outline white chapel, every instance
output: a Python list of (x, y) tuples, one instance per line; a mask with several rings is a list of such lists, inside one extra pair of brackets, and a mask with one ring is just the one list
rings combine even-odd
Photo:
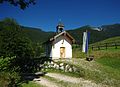
[(45, 43), (46, 57), (48, 57), (52, 59), (52, 60), (56, 59), (60, 59), (61, 57), (61, 59), (70, 58), (68, 59), (72, 58), (72, 45), (75, 41), (75, 40), (68, 32), (64, 31), (64, 27), (63, 23), (60, 22), (60, 24), (59, 22), (56, 28), (56, 34), (47, 41)]

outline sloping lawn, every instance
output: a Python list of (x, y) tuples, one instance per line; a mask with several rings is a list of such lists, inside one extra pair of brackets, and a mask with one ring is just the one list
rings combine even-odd
[(46, 87), (44, 86), (43, 86), (32, 81), (27, 82), (29, 83), (24, 83), (23, 82), (22, 87)]
[(92, 80), (96, 82), (96, 83), (100, 83), (110, 86), (116, 87), (120, 87), (120, 49), (110, 49), (108, 50), (104, 50), (94, 51), (90, 51), (89, 53), (90, 55), (94, 55), (95, 59), (93, 61), (89, 62), (85, 60), (85, 54), (84, 57), (83, 55), (83, 53), (79, 52), (81, 51), (78, 51), (80, 56), (81, 53), (81, 57), (82, 55), (83, 57), (82, 60), (81, 58), (73, 58), (73, 61), (70, 61), (68, 62), (74, 65), (79, 67), (81, 76), (86, 79)]
[(108, 66), (115, 69), (120, 70), (120, 58), (115, 57), (117, 58), (104, 57), (103, 57), (96, 60), (96, 61), (101, 64), (105, 66)]

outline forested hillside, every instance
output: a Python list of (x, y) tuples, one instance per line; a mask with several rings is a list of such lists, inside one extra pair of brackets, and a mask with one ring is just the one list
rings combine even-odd
[[(120, 36), (120, 24), (114, 24), (112, 25), (104, 25), (100, 27), (100, 30), (96, 30), (92, 28), (94, 27), (89, 26), (89, 25), (78, 28), (77, 29), (67, 30), (67, 33), (68, 31), (71, 35), (72, 36), (75, 38), (77, 44), (82, 44), (82, 36), (84, 31), (85, 33), (86, 29), (89, 33), (90, 31), (90, 43), (94, 43), (100, 41), (105, 40), (105, 39), (117, 36)], [(37, 43), (41, 43), (45, 42), (49, 38), (55, 34), (55, 32), (46, 32), (43, 30), (42, 29), (29, 27), (21, 26), (21, 27), (25, 33), (26, 36), (29, 37), (32, 41), (33, 42)], [(3, 23), (1, 22), (0, 22), (1, 25)]]
[(22, 26), (22, 28), (25, 33), (33, 42), (37, 42), (41, 43), (48, 39), (50, 37), (55, 33), (53, 32), (46, 32), (42, 30), (37, 28), (27, 27)]
[(108, 38), (115, 37), (116, 36), (120, 36), (120, 24), (115, 24), (111, 25), (107, 25), (101, 26), (100, 30), (94, 30), (92, 27), (88, 26), (84, 26), (77, 29), (67, 31), (76, 39), (76, 40), (78, 44), (81, 44), (82, 42), (82, 36), (83, 32), (87, 31), (86, 30), (90, 32), (90, 43), (92, 43), (104, 40)]
[[(94, 29), (90, 26), (84, 26), (76, 29), (70, 30), (67, 31), (76, 39), (76, 43), (78, 44), (82, 44), (82, 36), (83, 32), (87, 31), (86, 30), (90, 32), (90, 43), (93, 43), (99, 41), (104, 40), (111, 37), (120, 36), (120, 24), (115, 24), (111, 25), (105, 25), (101, 26), (101, 30), (99, 31)], [(54, 32), (46, 32), (40, 29), (27, 27), (22, 27), (27, 36), (34, 42), (39, 42), (41, 43), (45, 41), (53, 35), (56, 33)]]

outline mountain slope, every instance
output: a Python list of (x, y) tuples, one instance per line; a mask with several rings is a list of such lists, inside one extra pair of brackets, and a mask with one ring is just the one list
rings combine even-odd
[[(88, 32), (90, 32), (90, 43), (93, 43), (104, 40), (108, 38), (113, 37), (120, 36), (120, 24), (114, 24), (112, 25), (104, 25), (100, 27), (103, 29), (99, 30), (101, 31), (95, 30), (90, 26), (85, 26), (72, 30), (68, 30), (67, 33), (68, 31), (71, 35), (72, 36), (75, 38), (77, 44), (82, 44), (83, 31), (84, 33), (87, 29)], [(41, 42), (41, 43), (45, 41), (49, 38), (55, 34), (55, 32), (46, 32), (41, 30), (41, 29), (26, 27), (22, 27), (27, 36), (34, 42)]]
[(117, 37), (112, 37), (98, 42), (91, 44), (92, 45), (96, 45), (108, 43), (120, 43), (120, 36), (115, 36)]
[[(77, 44), (82, 44), (83, 32), (85, 32), (87, 30), (89, 33), (90, 31), (90, 43), (93, 43), (104, 40), (108, 38), (119, 36), (120, 36), (120, 24), (114, 24), (112, 25), (105, 25), (101, 26), (100, 31), (93, 29), (93, 27), (89, 26), (85, 26), (72, 30), (67, 30), (67, 33), (68, 31), (71, 35), (72, 36), (75, 38)], [(46, 32), (40, 29), (36, 28), (21, 26), (21, 27), (25, 33), (26, 36), (29, 37), (32, 41), (33, 42), (37, 43), (37, 42), (41, 43), (45, 42), (49, 38), (55, 34), (55, 32)], [(1, 24), (0, 29), (1, 29), (3, 25), (2, 26), (2, 22), (0, 22), (0, 26)]]
[(90, 43), (93, 43), (104, 40), (111, 37), (120, 36), (120, 24), (114, 24), (112, 25), (107, 25), (101, 26), (102, 30), (101, 31), (95, 30), (91, 27), (89, 26), (84, 26), (80, 28), (72, 30), (67, 31), (76, 39), (76, 40), (78, 44), (82, 44), (82, 39), (83, 35), (82, 37), (84, 31), (85, 33), (86, 29), (89, 33), (90, 31)]
[(28, 27), (23, 27), (22, 25), (22, 28), (26, 35), (27, 36), (34, 42), (38, 42), (41, 43), (48, 39), (50, 37), (55, 33), (53, 32), (47, 32), (40, 30), (42, 29)]

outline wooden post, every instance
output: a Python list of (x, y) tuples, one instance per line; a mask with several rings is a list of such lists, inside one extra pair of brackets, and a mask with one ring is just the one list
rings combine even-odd
[(107, 43), (105, 43), (106, 51), (107, 49)]
[(117, 49), (117, 43), (115, 41), (115, 49)]

